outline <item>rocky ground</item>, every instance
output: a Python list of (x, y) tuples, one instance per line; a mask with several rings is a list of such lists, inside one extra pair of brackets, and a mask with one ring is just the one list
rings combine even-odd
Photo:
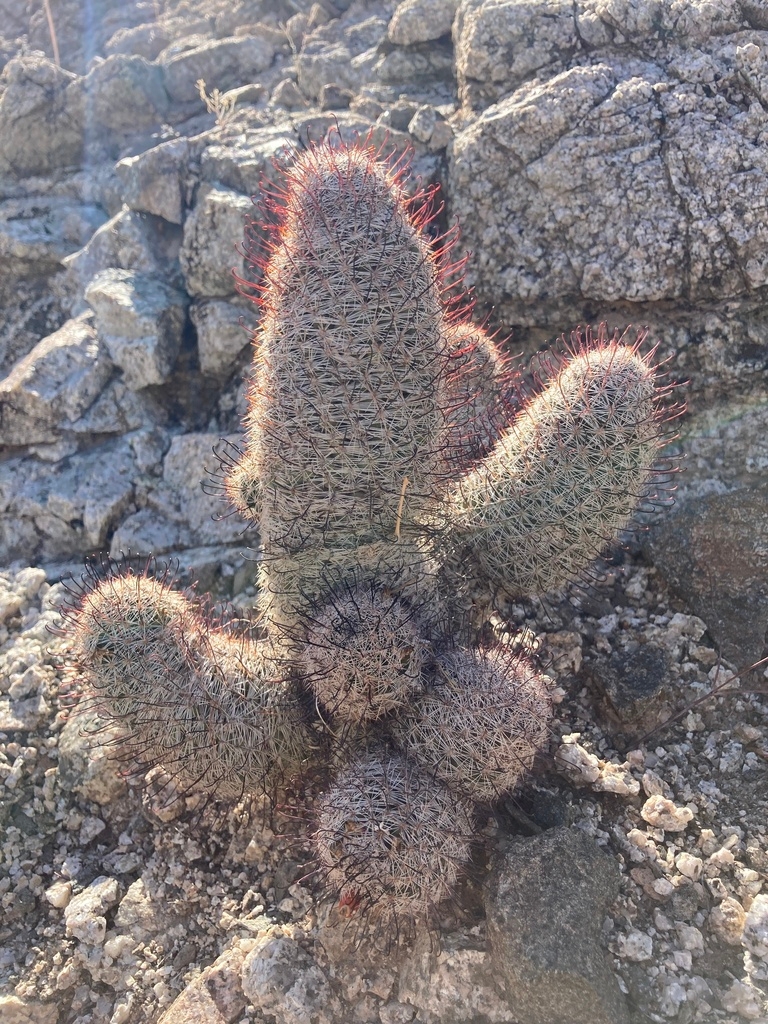
[[(531, 1024), (663, 1021), (768, 1021), (767, 676), (740, 670), (763, 655), (768, 625), (768, 335), (765, 312), (768, 283), (768, 7), (763, 0), (425, 0), (306, 3), (302, 0), (50, 1), (53, 36), (42, 4), (0, 1), (0, 412), (0, 668), (0, 1018), (5, 1022), (181, 1022), (505, 1022)], [(551, 741), (528, 785), (488, 818), (473, 870), (437, 937), (419, 933), (407, 948), (378, 952), (322, 901), (304, 836), (311, 822), (311, 793), (301, 807), (197, 808), (182, 800), (168, 806), (120, 777), (86, 717), (71, 715), (62, 692), (56, 627), (64, 577), (90, 552), (150, 551), (179, 559), (181, 574), (245, 613), (253, 603), (251, 537), (198, 482), (217, 467), (212, 445), (239, 440), (253, 306), (236, 295), (234, 277), (256, 274), (235, 248), (273, 160), (333, 129), (413, 153), (414, 169), (425, 184), (440, 183), (447, 203), (444, 225), (459, 219), (479, 304), (512, 332), (511, 350), (531, 353), (576, 322), (647, 323), (688, 403), (678, 447), (686, 453), (675, 512), (653, 520), (639, 542), (611, 554), (604, 580), (560, 598), (506, 608), (508, 629), (526, 632), (562, 691)], [(645, 733), (700, 698), (676, 723)]]

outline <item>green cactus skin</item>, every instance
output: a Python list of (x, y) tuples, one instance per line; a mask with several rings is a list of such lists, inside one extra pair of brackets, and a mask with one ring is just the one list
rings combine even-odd
[(528, 660), (501, 647), (487, 651), (449, 650), (438, 659), (433, 685), (399, 716), (393, 728), (399, 747), (427, 771), (443, 781), (452, 789), (480, 802), (491, 802), (514, 789), (532, 766), (535, 756), (546, 744), (551, 713), (551, 680), (534, 671)]
[(219, 799), (234, 799), (246, 792), (270, 789), (274, 780), (296, 772), (312, 748), (312, 737), (291, 684), (282, 675), (266, 644), (242, 637), (210, 622), (190, 598), (147, 574), (118, 570), (104, 579), (91, 579), (72, 614), (70, 673), (84, 684), (91, 703), (104, 718), (117, 721), (123, 729), (123, 753), (142, 769), (160, 765), (179, 787), (210, 794)]
[(616, 335), (609, 342), (603, 333), (596, 344), (581, 347), (538, 395), (528, 402), (486, 458), (457, 481), (447, 500), (445, 535), (448, 541), (447, 577), (454, 588), (460, 578), (465, 589), (486, 583), (511, 596), (543, 594), (575, 579), (628, 524), (637, 505), (650, 491), (660, 448), (659, 390), (653, 368), (636, 346), (622, 345)]
[(398, 755), (376, 750), (367, 752), (346, 767), (319, 801), (317, 827), (313, 839), (320, 864), (325, 872), (328, 889), (338, 898), (340, 905), (370, 917), (370, 923), (389, 930), (415, 918), (426, 917), (451, 894), (462, 868), (468, 863), (475, 834), (471, 804)]
[(312, 618), (307, 630), (308, 640), (302, 652), (300, 670), (326, 712), (344, 722), (357, 723), (372, 721), (407, 706), (421, 687), (421, 675), (429, 649), (423, 626), (407, 603), (375, 584), (346, 588), (340, 593), (332, 594), (327, 602)]

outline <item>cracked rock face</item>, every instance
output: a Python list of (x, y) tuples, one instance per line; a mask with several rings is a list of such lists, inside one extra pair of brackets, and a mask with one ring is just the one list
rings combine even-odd
[[(513, 60), (526, 61), (518, 74), (498, 83), (489, 67), (489, 80), (479, 80), (498, 96), (456, 139), (451, 166), (452, 199), (467, 225), (466, 242), (483, 253), (471, 272), (484, 294), (493, 295), (518, 323), (545, 319), (554, 301), (574, 308), (617, 303), (704, 302), (747, 296), (768, 282), (768, 259), (763, 241), (768, 215), (768, 157), (761, 141), (768, 119), (752, 81), (764, 58), (752, 32), (697, 39), (676, 36), (678, 42), (640, 48), (616, 33), (585, 50), (572, 15), (548, 19), (549, 7), (571, 10), (572, 4), (527, 3), (500, 8), (517, 12), (504, 26)], [(481, 68), (471, 15), (465, 10), (458, 51), (466, 54), (465, 92), (470, 96)], [(534, 59), (548, 35), (538, 32), (538, 20), (565, 37), (551, 37), (552, 49)], [(534, 32), (537, 42), (533, 49), (522, 46), (527, 32)], [(487, 3), (475, 11), (475, 22), (486, 12)], [(515, 21), (527, 14), (525, 30)]]

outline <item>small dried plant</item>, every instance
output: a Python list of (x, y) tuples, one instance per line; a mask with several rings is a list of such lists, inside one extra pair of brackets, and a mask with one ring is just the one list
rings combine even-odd
[(223, 125), (229, 122), (235, 114), (236, 101), (234, 97), (221, 92), (218, 88), (214, 88), (209, 95), (205, 80), (201, 78), (196, 81), (198, 93), (208, 112), (214, 114), (218, 125)]

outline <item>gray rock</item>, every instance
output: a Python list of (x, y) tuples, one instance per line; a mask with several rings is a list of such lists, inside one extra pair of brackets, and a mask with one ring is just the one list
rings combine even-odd
[[(583, 309), (608, 308), (617, 303), (706, 302), (749, 295), (768, 281), (768, 261), (759, 239), (768, 202), (768, 155), (753, 142), (768, 125), (768, 113), (756, 103), (745, 116), (741, 103), (723, 84), (731, 73), (733, 48), (740, 36), (721, 39), (716, 33), (732, 27), (733, 3), (715, 7), (693, 0), (686, 4), (689, 28), (666, 40), (663, 29), (653, 28), (657, 59), (635, 59), (636, 45), (626, 53), (609, 42), (581, 58), (584, 63), (567, 68), (568, 53), (581, 46), (577, 36), (571, 48), (561, 33), (575, 33), (572, 4), (531, 0), (521, 4), (464, 3), (457, 18), (457, 54), (465, 54), (467, 69), (498, 97), (510, 92), (456, 135), (450, 166), (451, 206), (465, 227), (463, 242), (477, 252), (468, 280), (512, 322), (532, 325), (579, 318)], [(539, 46), (550, 54), (537, 67), (508, 72), (516, 60), (532, 61)], [(625, 10), (659, 10), (662, 23), (673, 8), (640, 2)], [(492, 20), (483, 44), (477, 27), (484, 16)], [(496, 22), (507, 17), (510, 35)], [(505, 77), (496, 85), (493, 80), (494, 68)], [(697, 49), (704, 33), (707, 53)], [(524, 82), (537, 69), (540, 77)]]
[[(119, 28), (140, 23), (146, 19), (147, 13), (141, 4), (127, 3), (111, 0), (90, 0), (86, 6), (79, 0), (57, 0), (51, 8), (61, 61), (63, 66), (83, 74), (94, 55), (102, 53), (104, 43)], [(28, 26), (26, 30), (30, 48), (52, 53), (51, 31), (44, 4), (27, 6)]]
[(105, 54), (128, 54), (139, 55), (149, 61), (154, 61), (161, 51), (167, 47), (171, 41), (172, 34), (168, 25), (155, 21), (128, 28), (118, 29), (105, 44), (104, 50)]
[(138, 879), (130, 885), (125, 895), (120, 902), (115, 918), (115, 926), (119, 929), (129, 929), (131, 934), (146, 938), (161, 931), (166, 924), (161, 907), (153, 901), (145, 883), (142, 879)]
[(247, 276), (245, 262), (236, 248), (242, 241), (246, 219), (253, 211), (251, 199), (229, 189), (214, 188), (206, 185), (200, 188), (195, 207), (185, 221), (183, 245), (179, 254), (188, 292), (194, 296), (211, 297), (231, 295), (235, 292), (235, 281), (232, 269), (241, 277)]
[(201, 40), (200, 45), (170, 56), (166, 50), (157, 59), (164, 69), (165, 86), (170, 97), (175, 101), (186, 103), (199, 101), (197, 81), (203, 79), (209, 94), (215, 89), (224, 92), (235, 87), (248, 84), (269, 67), (274, 56), (274, 46), (269, 40), (255, 36), (242, 36), (209, 41)]
[(53, 560), (103, 548), (108, 534), (127, 511), (134, 496), (135, 464), (129, 441), (121, 439), (82, 453), (76, 453), (50, 466), (32, 457), (10, 459), (0, 465), (0, 562), (6, 563), (21, 557), (32, 561)]
[(747, 665), (765, 655), (768, 642), (768, 484), (763, 484), (688, 502), (680, 511), (665, 518), (653, 527), (647, 539), (648, 556), (668, 583), (685, 601), (690, 610), (704, 620), (725, 657), (740, 666)]
[(607, 698), (611, 709), (621, 724), (634, 722), (648, 711), (654, 712), (659, 702), (659, 693), (668, 682), (669, 657), (663, 647), (652, 643), (645, 643), (622, 636), (622, 648), (613, 650), (610, 656), (597, 653), (591, 657), (588, 667), (591, 677)]
[(422, 88), (432, 90), (440, 86), (453, 87), (453, 52), (450, 44), (434, 43), (425, 44), (418, 50), (413, 49), (405, 50), (397, 48), (377, 58), (373, 65), (372, 71), (377, 80), (393, 88), (406, 83), (421, 84)]
[(251, 335), (246, 325), (254, 323), (256, 318), (253, 310), (221, 300), (212, 299), (195, 302), (190, 309), (190, 315), (197, 332), (200, 366), (203, 373), (215, 375), (225, 374), (231, 369), (237, 358), (249, 344)]
[(78, 442), (82, 436), (115, 434), (122, 435), (145, 428), (152, 422), (162, 423), (166, 417), (164, 410), (142, 393), (138, 393), (128, 388), (123, 380), (118, 377), (110, 381), (86, 412), (69, 426), (69, 438)]
[(282, 107), (287, 110), (299, 110), (307, 108), (307, 100), (299, 88), (297, 83), (291, 78), (286, 78), (281, 80), (273, 90), (271, 98), (271, 103), (275, 106)]
[(274, 180), (276, 176), (275, 162), (293, 152), (296, 144), (296, 136), (292, 129), (282, 125), (276, 125), (257, 129), (248, 129), (220, 140), (212, 138), (202, 154), (200, 168), (202, 180), (212, 185), (221, 186), (246, 196), (258, 195), (263, 180)]
[[(4, 285), (0, 287), (0, 378), (8, 373), (15, 362), (28, 353), (40, 339), (54, 332), (68, 319), (69, 308), (65, 310), (61, 295), (54, 285), (57, 271), (49, 276), (19, 278), (9, 272)], [(35, 264), (36, 269), (45, 269), (39, 264)]]
[(63, 259), (80, 249), (106, 219), (102, 210), (92, 204), (80, 204), (64, 197), (50, 196), (32, 196), (22, 199), (13, 198), (0, 203), (0, 264), (5, 274), (14, 277), (41, 277), (58, 268)]
[(57, 1024), (59, 1017), (58, 1007), (52, 1003), (44, 1003), (34, 1000), (17, 998), (19, 997), (8, 994), (0, 996), (0, 1013), (5, 1024)]
[(85, 78), (88, 124), (117, 137), (133, 135), (159, 126), (167, 113), (169, 102), (164, 88), (162, 70), (139, 55), (113, 54), (94, 65)]
[(722, 34), (738, 31), (742, 26), (740, 4), (735, 0), (729, 0), (715, 7), (701, 0), (686, 0), (676, 5), (659, 3), (655, 0), (577, 0), (576, 4), (568, 0), (464, 0), (459, 4), (454, 30), (456, 49), (456, 69), (460, 99), (475, 108), (487, 107), (537, 75), (541, 78), (550, 77), (567, 68), (576, 59), (590, 64), (592, 51), (602, 48), (630, 53), (642, 45), (646, 54), (657, 44), (662, 49), (669, 40), (684, 45), (689, 42), (697, 47)]
[(10, 59), (0, 77), (0, 173), (22, 177), (53, 172), (75, 167), (82, 159), (84, 140), (84, 95), (81, 78), (59, 67), (39, 53)]
[(5, 445), (24, 445), (53, 442), (60, 436), (62, 430), (72, 426), (95, 401), (114, 371), (114, 367), (105, 348), (99, 341), (90, 315), (84, 314), (66, 324), (58, 331), (38, 343), (33, 350), (16, 365), (6, 379), (0, 382), (0, 429)]
[(580, 48), (572, 0), (464, 0), (459, 4), (454, 29), (457, 79), (461, 101), (480, 109), (495, 102), (532, 77), (540, 70), (561, 60), (566, 61)]
[(137, 390), (150, 385), (162, 383), (169, 377), (180, 349), (188, 301), (185, 295), (153, 277), (130, 270), (108, 269), (96, 275), (85, 291), (85, 298), (95, 311), (100, 335), (114, 363), (122, 369), (127, 387)]
[(102, 807), (112, 807), (129, 792), (124, 779), (119, 773), (114, 755), (110, 757), (117, 735), (115, 728), (99, 718), (93, 710), (73, 714), (65, 724), (59, 736), (58, 750), (60, 783), (68, 792), (73, 790), (86, 800), (91, 801)]
[(101, 945), (106, 935), (106, 911), (116, 904), (119, 898), (119, 886), (116, 879), (105, 876), (98, 876), (83, 891), (72, 898), (64, 911), (66, 934), (90, 945)]
[[(222, 440), (217, 434), (191, 433), (174, 437), (163, 463), (163, 485), (169, 498), (190, 528), (194, 545), (237, 543), (241, 538), (245, 525), (235, 516), (227, 516), (227, 505), (217, 493), (205, 493), (202, 484), (209, 480), (212, 490), (216, 490), (212, 480), (219, 471), (219, 463), (212, 449)], [(232, 436), (223, 440), (235, 443), (239, 438)]]
[(240, 980), (243, 962), (246, 955), (243, 949), (236, 945), (221, 955), (196, 978), (189, 984), (161, 1018), (159, 1024), (188, 1024), (192, 1019), (199, 1024), (233, 1024), (242, 1018), (246, 1003), (242, 990)]
[(371, 3), (355, 0), (341, 17), (317, 28), (304, 37), (301, 50), (295, 59), (299, 86), (303, 94), (314, 99), (319, 98), (324, 85), (332, 83), (356, 93), (364, 83), (371, 79), (379, 45), (386, 37), (388, 23), (394, 5), (389, 3)]
[(242, 970), (242, 988), (247, 999), (261, 1012), (275, 1017), (285, 1024), (329, 1024), (340, 1017), (338, 1002), (332, 993), (328, 979), (312, 958), (291, 938), (275, 927), (259, 938), (245, 960)]
[(511, 842), (510, 848), (495, 857), (486, 894), (488, 952), (494, 977), (507, 996), (518, 1024), (622, 1024), (628, 1020), (627, 1008), (601, 944), (600, 935), (606, 908), (619, 893), (619, 866), (583, 833), (563, 827), (533, 837)]
[(84, 289), (99, 272), (109, 268), (131, 270), (157, 277), (172, 285), (176, 283), (179, 267), (173, 268), (178, 257), (181, 240), (181, 230), (146, 214), (124, 209), (102, 225), (83, 248), (62, 261), (80, 288)]
[(319, 99), (319, 105), (321, 110), (340, 110), (349, 108), (352, 99), (354, 95), (352, 91), (341, 87), (334, 83), (328, 83), (322, 87)]
[(458, 4), (458, 0), (404, 0), (397, 7), (388, 27), (388, 37), (391, 42), (400, 45), (410, 45), (435, 40), (450, 32)]
[(32, 697), (22, 699), (0, 698), (0, 732), (33, 732), (39, 728), (42, 721), (50, 714), (50, 709), (45, 700), (40, 694)]
[[(147, 554), (177, 553), (189, 548), (215, 547), (217, 566), (223, 545), (242, 545), (245, 525), (237, 516), (228, 515), (228, 505), (220, 495), (216, 481), (220, 465), (213, 450), (222, 440), (218, 434), (192, 433), (174, 436), (163, 461), (162, 478), (156, 482), (146, 481), (147, 490), (144, 507), (126, 517), (115, 530), (111, 546), (111, 555), (116, 558), (123, 552), (131, 551)], [(201, 558), (204, 567), (211, 563), (210, 553), (185, 559), (190, 566)], [(233, 436), (225, 440), (234, 442), (240, 439)]]
[[(126, 553), (131, 552), (143, 555), (156, 555), (174, 552), (190, 547), (192, 541), (191, 532), (181, 516), (172, 507), (161, 510), (147, 507), (129, 515), (122, 521), (113, 534), (110, 549), (110, 557), (117, 558)], [(156, 501), (156, 496), (152, 493), (151, 499)]]
[(437, 956), (429, 936), (422, 935), (400, 965), (395, 988), (397, 1003), (384, 1012), (382, 1007), (382, 1021), (388, 1018), (396, 1021), (409, 1020), (402, 1007), (417, 1008), (418, 1019), (426, 1024), (464, 1024), (469, 1020), (486, 1022), (490, 1024), (517, 1024), (517, 1018), (513, 1004), (495, 987), (489, 958), (476, 938), (459, 933), (447, 934), (443, 955)]
[(125, 158), (117, 163), (116, 170), (122, 186), (123, 200), (131, 209), (155, 215), (173, 224), (181, 224), (183, 220), (185, 195), (184, 182), (186, 170), (190, 160), (190, 142), (185, 138), (180, 138), (149, 149), (136, 156)]

